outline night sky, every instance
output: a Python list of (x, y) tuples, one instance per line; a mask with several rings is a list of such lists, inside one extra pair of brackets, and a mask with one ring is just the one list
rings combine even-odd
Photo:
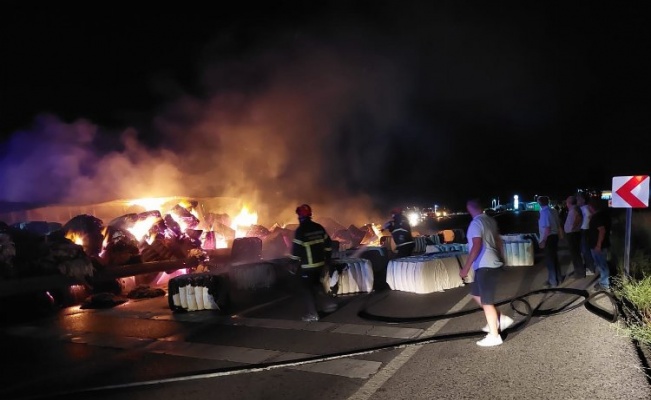
[(0, 19), (0, 128), (1, 200), (48, 203), (100, 201), (148, 195), (244, 196), (275, 209), (307, 202), (341, 208), (366, 207), (381, 211), (393, 206), (444, 204), (457, 208), (469, 197), (506, 199), (516, 193), (525, 199), (539, 193), (563, 198), (579, 187), (610, 188), (612, 176), (649, 174), (651, 159), (648, 155), (651, 96), (651, 30), (646, 7), (617, 3), (605, 8), (586, 2), (436, 2), (279, 2), (262, 6), (253, 3), (231, 2), (138, 6), (120, 1), (78, 7), (10, 1), (3, 3)]

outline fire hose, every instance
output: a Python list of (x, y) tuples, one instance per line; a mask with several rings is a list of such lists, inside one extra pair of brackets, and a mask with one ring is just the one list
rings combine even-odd
[[(111, 385), (91, 387), (40, 396), (27, 397), (31, 399), (46, 398), (66, 398), (72, 395), (84, 393), (101, 392), (172, 383), (214, 378), (247, 373), (262, 372), (276, 369), (296, 367), (304, 365), (333, 360), (370, 354), (383, 351), (483, 336), (486, 333), (479, 331), (471, 331), (457, 333), (426, 336), (358, 349), (283, 361), (260, 363), (243, 366), (230, 367), (179, 375), (173, 377)], [(594, 314), (612, 323), (616, 322), (619, 318), (620, 312), (620, 305), (616, 298), (610, 293), (605, 291), (598, 291), (590, 293), (586, 290), (559, 287), (535, 290), (520, 296), (495, 303), (495, 307), (509, 304), (514, 312), (525, 318), (507, 328), (504, 332), (514, 332), (522, 329), (530, 322), (533, 317), (545, 317), (574, 310), (580, 307), (584, 307)], [(412, 317), (393, 317), (374, 314), (368, 311), (369, 307), (377, 304), (386, 298), (390, 291), (370, 294), (358, 314), (359, 318), (392, 324), (400, 324), (424, 322), (455, 318), (481, 311), (479, 307), (454, 313)], [(577, 303), (574, 299), (565, 305), (552, 309), (533, 308), (526, 298), (540, 294), (563, 294), (584, 299)], [(599, 296), (606, 296), (614, 308), (612, 313), (594, 304), (594, 299)]]

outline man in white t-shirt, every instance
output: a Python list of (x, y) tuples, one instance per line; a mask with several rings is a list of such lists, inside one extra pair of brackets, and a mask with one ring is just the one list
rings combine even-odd
[(575, 196), (569, 196), (566, 200), (566, 206), (568, 211), (564, 226), (565, 237), (569, 249), (573, 267), (574, 269), (573, 274), (574, 278), (580, 279), (586, 277), (586, 273), (581, 254), (581, 237), (582, 213), (580, 209), (577, 205), (577, 200)]
[(583, 259), (586, 275), (594, 275), (595, 271), (595, 266), (588, 241), (590, 220), (592, 214), (587, 203), (588, 203), (588, 199), (586, 198), (585, 194), (580, 192), (576, 195), (577, 201), (577, 205), (579, 206), (582, 213), (581, 238), (581, 252)]
[(488, 325), (483, 329), (487, 334), (484, 339), (478, 341), (477, 345), (484, 347), (502, 345), (500, 332), (512, 324), (513, 320), (508, 316), (500, 314), (495, 306), (495, 294), (498, 282), (503, 271), (503, 245), (496, 220), (483, 212), (483, 208), (478, 200), (468, 200), (467, 209), (473, 218), (467, 231), (468, 245), (468, 257), (460, 272), (461, 279), (466, 279), (471, 267), (474, 272), (474, 280), (471, 286), (471, 294), (473, 298), (483, 309)]

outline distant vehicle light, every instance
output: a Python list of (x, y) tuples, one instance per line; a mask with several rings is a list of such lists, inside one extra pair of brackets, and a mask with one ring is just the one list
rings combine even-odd
[(410, 213), (409, 213), (407, 217), (409, 222), (411, 226), (417, 226), (420, 221), (420, 219), (418, 213), (414, 212)]

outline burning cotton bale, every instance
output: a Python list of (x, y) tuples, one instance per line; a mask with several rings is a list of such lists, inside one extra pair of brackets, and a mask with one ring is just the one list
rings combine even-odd
[(106, 244), (103, 252), (100, 258), (105, 265), (123, 265), (138, 262), (139, 251), (138, 242), (133, 234), (132, 234), (126, 230), (109, 226), (107, 230), (105, 242)]
[(138, 220), (139, 216), (135, 213), (131, 213), (129, 214), (123, 215), (112, 220), (107, 224), (107, 227), (111, 227), (115, 228), (119, 230), (127, 230), (133, 227)]
[(163, 220), (164, 224), (156, 224), (155, 227), (163, 227), (159, 233), (165, 235), (176, 237), (180, 237), (184, 232), (180, 225), (170, 214), (166, 214)]
[(188, 229), (196, 229), (200, 222), (198, 218), (194, 215), (187, 209), (179, 204), (176, 204), (170, 211), (169, 215), (177, 222), (183, 232)]
[(293, 232), (296, 231), (299, 226), (299, 224), (286, 224), (283, 228), (289, 230)]
[(14, 265), (14, 259), (16, 255), (16, 250), (15, 245), (10, 235), (6, 233), (0, 233), (0, 276), (7, 277), (13, 277), (16, 273)]
[(327, 217), (325, 218), (319, 219), (319, 223), (323, 226), (330, 236), (334, 235), (335, 231), (336, 232), (347, 229), (345, 227), (334, 220), (331, 218)]
[(215, 243), (215, 248), (226, 247), (228, 243), (232, 243), (236, 236), (236, 231), (230, 227), (219, 222), (214, 222), (208, 231), (213, 232)]
[(231, 223), (231, 220), (228, 214), (204, 213), (204, 220), (200, 224), (201, 228), (205, 230), (210, 230), (210, 228), (216, 225), (221, 225), (225, 226), (230, 227)]
[(186, 258), (183, 251), (174, 241), (163, 238), (157, 238), (150, 244), (146, 242), (143, 242), (140, 247), (141, 258), (143, 262), (149, 262), (171, 260)]
[[(139, 254), (141, 262), (151, 262), (173, 260), (188, 258), (191, 251), (201, 248), (201, 241), (202, 231), (193, 229), (199, 225), (199, 220), (187, 210), (180, 206), (175, 206), (170, 213), (163, 216), (157, 209), (136, 214), (128, 214), (113, 220), (110, 225), (111, 231), (107, 231), (107, 243), (103, 259), (111, 265), (121, 265), (134, 259), (135, 253)], [(134, 247), (138, 251), (134, 253)]]
[(271, 233), (268, 229), (261, 225), (252, 225), (248, 230), (246, 233), (246, 237), (256, 237), (262, 239)]
[(102, 245), (104, 238), (104, 228), (102, 220), (90, 215), (85, 214), (74, 217), (62, 227), (63, 234), (74, 243), (82, 246), (87, 255), (92, 256), (98, 256), (102, 249)]
[(47, 241), (42, 241), (39, 247), (44, 250), (34, 259), (30, 261), (39, 268), (40, 274), (57, 273), (75, 278), (81, 281), (85, 281), (87, 277), (92, 277), (94, 272), (93, 264), (91, 259), (83, 246), (76, 244), (66, 237), (63, 236), (63, 232), (56, 232), (47, 236)]
[(350, 225), (348, 229), (349, 234), (350, 233), (352, 240), (352, 247), (355, 248), (359, 246), (367, 233), (364, 230), (360, 229), (353, 225)]
[(280, 232), (274, 232), (267, 236), (263, 239), (262, 254), (262, 259), (270, 259), (281, 258), (289, 253), (290, 249), (287, 248), (284, 238)]
[(52, 254), (57, 267), (61, 274), (71, 277), (83, 282), (88, 277), (92, 277), (94, 270), (91, 259), (87, 255), (82, 247), (73, 243), (59, 243), (52, 246)]
[(344, 229), (345, 230), (340, 230), (336, 232), (331, 236), (332, 240), (338, 241), (340, 245), (340, 250), (350, 249), (354, 247), (353, 244), (354, 240), (352, 235), (348, 230)]
[(81, 279), (93, 275), (93, 267), (92, 262), (82, 246), (77, 245), (63, 235), (63, 231), (58, 231), (46, 236), (36, 234), (32, 232), (5, 226), (0, 235), (0, 257), (3, 261), (3, 276), (10, 278), (19, 278), (42, 275), (61, 274)]
[(360, 243), (362, 245), (370, 245), (374, 243), (379, 243), (379, 238), (372, 226), (371, 224), (366, 224), (361, 230), (365, 232), (363, 237)]
[(291, 238), (292, 232), (281, 228), (277, 228), (268, 235), (263, 238), (262, 249), (262, 259), (273, 259), (285, 257), (291, 250)]
[(238, 238), (234, 240), (231, 252), (231, 263), (235, 264), (238, 263), (242, 263), (253, 262), (261, 260), (262, 248), (262, 239), (255, 237), (246, 237), (244, 238)]

